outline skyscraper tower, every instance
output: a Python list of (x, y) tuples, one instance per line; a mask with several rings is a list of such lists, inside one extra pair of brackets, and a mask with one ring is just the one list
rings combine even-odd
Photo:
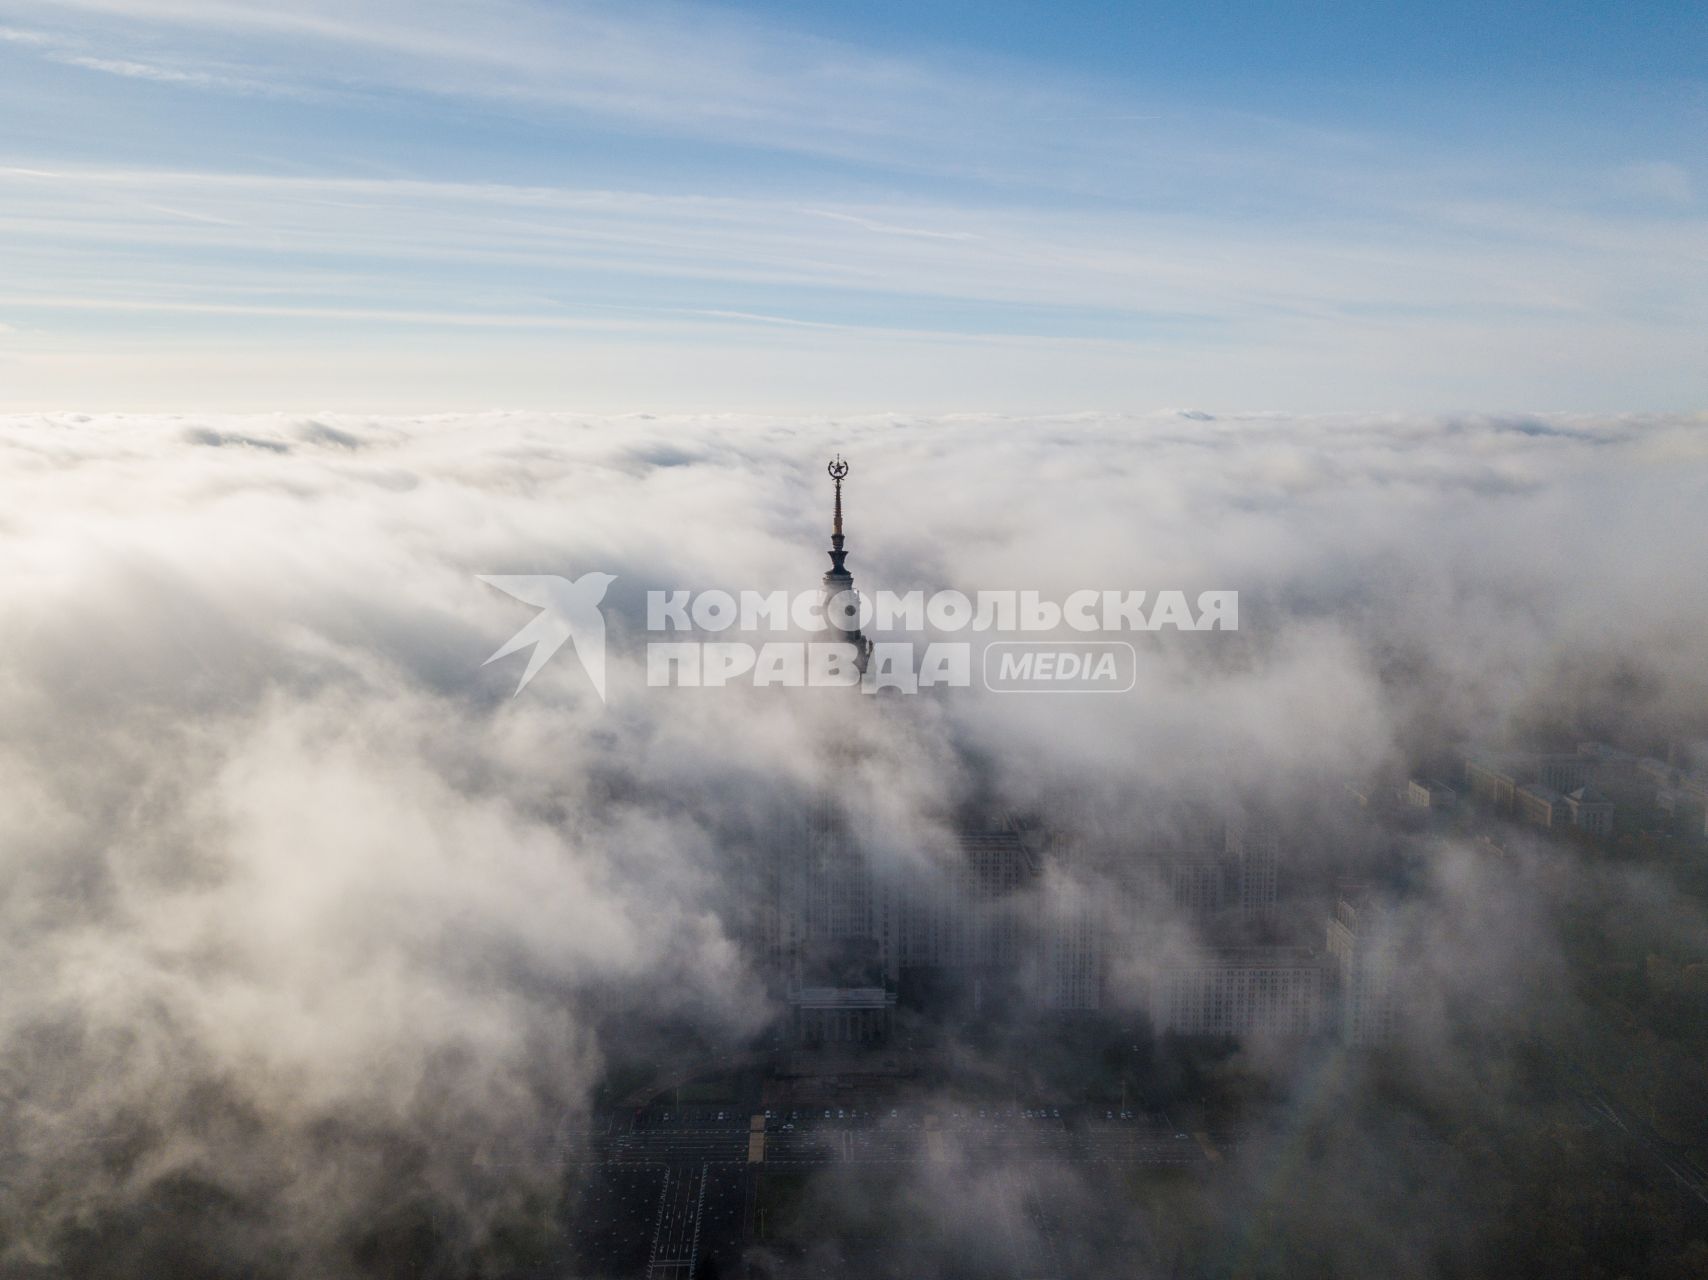
[[(865, 809), (863, 771), (856, 767), (862, 747), (858, 735), (827, 741), (826, 769), (813, 810), (806, 816), (800, 844), (784, 851), (777, 882), (781, 891), (779, 956), (797, 1029), (805, 1042), (880, 1038), (897, 997), (887, 978), (884, 917), (887, 900), (876, 877), (869, 849), (856, 828)], [(836, 489), (829, 571), (823, 575), (821, 601), (828, 641), (852, 646), (854, 666), (863, 674), (871, 648), (859, 625), (858, 600), (846, 562), (841, 490), (849, 465), (838, 456), (827, 468)]]
[(827, 628), (835, 639), (855, 646), (855, 668), (864, 675), (870, 657), (871, 643), (859, 629), (859, 596), (845, 562), (847, 554), (843, 530), (842, 483), (850, 471), (848, 464), (837, 454), (826, 468), (834, 484), (835, 498), (830, 555), (832, 567), (823, 575), (821, 601)]

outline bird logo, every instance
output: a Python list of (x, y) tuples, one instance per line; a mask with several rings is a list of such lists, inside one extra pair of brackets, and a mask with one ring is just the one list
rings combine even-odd
[(594, 571), (572, 581), (555, 575), (476, 575), (482, 581), (542, 611), (485, 660), (483, 666), (532, 644), (533, 651), (513, 696), (518, 695), (568, 638), (574, 640), (575, 652), (602, 702), (606, 699), (605, 670), (605, 624), (599, 606), (615, 575)]

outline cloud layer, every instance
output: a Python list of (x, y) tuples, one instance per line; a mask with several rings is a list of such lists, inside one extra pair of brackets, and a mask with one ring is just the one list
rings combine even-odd
[[(0, 421), (0, 879), (0, 1034), (9, 1176), (0, 1203), (7, 1261), (87, 1274), (246, 1266), (283, 1275), (347, 1275), (422, 1214), (460, 1257), (489, 1257), (506, 1230), (548, 1220), (566, 1153), (559, 1137), (586, 1109), (603, 1065), (664, 1035), (735, 1046), (771, 1014), (744, 933), (765, 840), (809, 804), (832, 743), (853, 734), (871, 743), (897, 841), (932, 848), (957, 801), (984, 787), (1116, 857), (1170, 800), (1237, 797), (1310, 814), (1324, 793), (1469, 740), (1541, 725), (1697, 749), (1708, 737), (1701, 626), (1708, 613), (1708, 449), (1696, 418), (1242, 419), (1161, 413), (1121, 418), (605, 419), (522, 414), (435, 418), (16, 416)], [(810, 588), (823, 568), (827, 499), (822, 460), (834, 448), (855, 461), (847, 502), (852, 566), (862, 586), (914, 589), (1238, 588), (1242, 631), (1146, 647), (1135, 692), (1116, 699), (925, 697), (886, 715), (826, 691), (647, 690), (635, 649), (647, 587)], [(1441, 957), (1440, 1010), (1417, 1024), (1437, 1044), (1521, 1017), (1551, 954), (1545, 924), (1490, 909), (1547, 863), (1502, 878), (1445, 854), (1416, 925), (1419, 954)], [(480, 664), (528, 615), (477, 573), (578, 573), (613, 572), (611, 702), (602, 707), (565, 653), (514, 699), (515, 668)]]

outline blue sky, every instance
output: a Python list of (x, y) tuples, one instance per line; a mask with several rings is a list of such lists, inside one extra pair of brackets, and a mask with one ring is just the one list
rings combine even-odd
[(1700, 409), (1708, 381), (1707, 10), (1702, 5), (919, 3), (582, 4), (571, 1), (0, 0), (0, 409), (436, 409), (499, 407), (809, 411), (869, 409)]

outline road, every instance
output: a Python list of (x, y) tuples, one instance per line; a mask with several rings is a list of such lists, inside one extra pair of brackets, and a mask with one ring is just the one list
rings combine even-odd
[[(1051, 1108), (993, 1108), (952, 1111), (893, 1108), (867, 1112), (845, 1108), (809, 1109), (752, 1115), (742, 1108), (698, 1106), (668, 1109), (657, 1106), (608, 1118), (568, 1137), (587, 1176), (580, 1213), (581, 1264), (594, 1274), (666, 1280), (692, 1280), (705, 1257), (716, 1257), (727, 1272), (749, 1234), (758, 1174), (799, 1172), (832, 1165), (907, 1166), (950, 1151), (969, 1163), (997, 1170), (1009, 1220), (999, 1224), (1018, 1276), (1051, 1274), (1058, 1260), (1057, 1228), (1035, 1186), (1036, 1170), (1055, 1165), (1203, 1169), (1209, 1160), (1201, 1144), (1160, 1117), (1114, 1111), (1064, 1116)], [(749, 1143), (756, 1123), (762, 1125), (763, 1143)]]
[(709, 1164), (703, 1162), (696, 1168), (692, 1165), (665, 1169), (658, 1201), (657, 1222), (653, 1237), (647, 1272), (649, 1280), (691, 1280), (699, 1249), (699, 1238)]
[(1641, 1149), (1669, 1174), (1682, 1194), (1700, 1207), (1708, 1208), (1708, 1175), (1686, 1156), (1661, 1137), (1650, 1124), (1631, 1112), (1600, 1087), (1580, 1065), (1573, 1063), (1571, 1069), (1578, 1082), (1578, 1100), (1589, 1115), (1599, 1123), (1615, 1130)]

